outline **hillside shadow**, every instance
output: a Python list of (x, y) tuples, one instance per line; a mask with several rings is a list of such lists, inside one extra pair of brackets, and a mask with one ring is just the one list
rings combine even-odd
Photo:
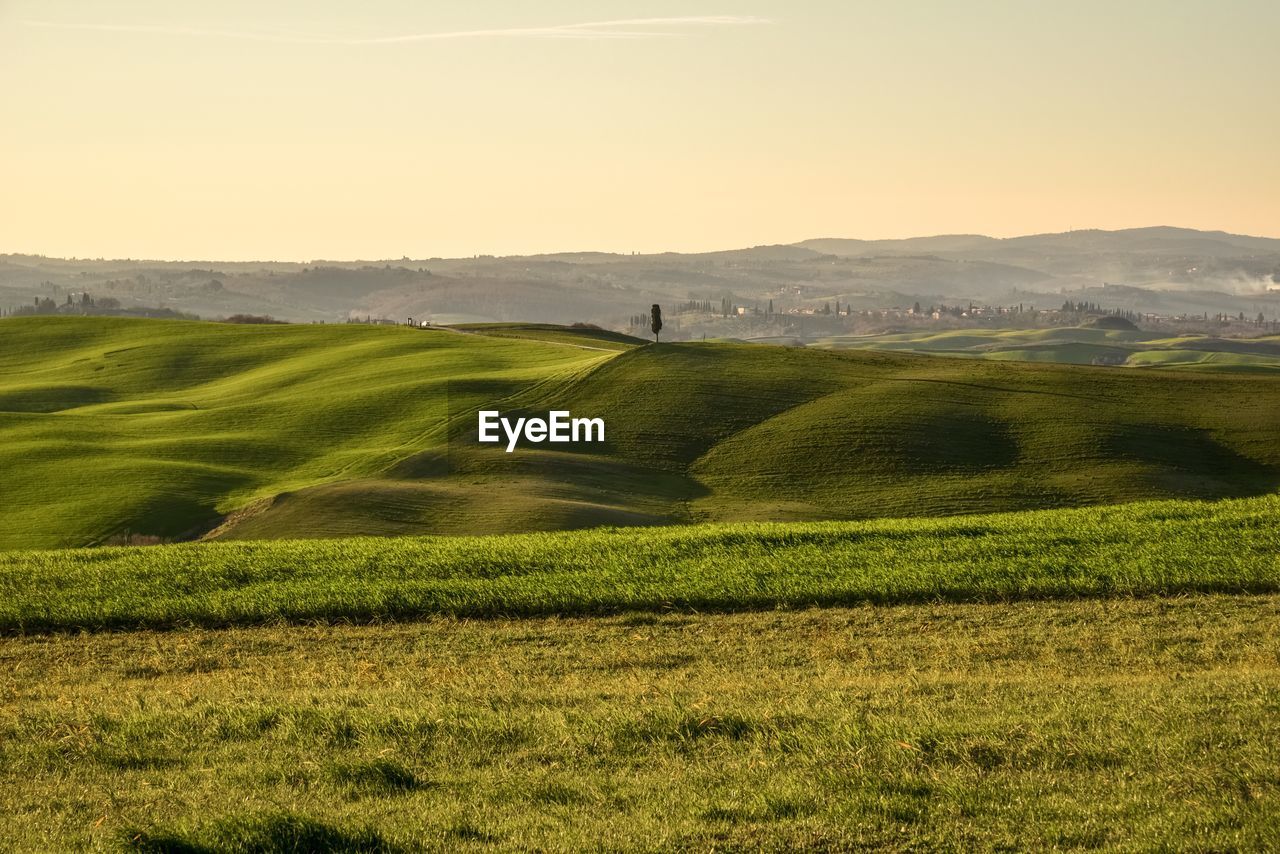
[(1152, 470), (1144, 477), (1177, 497), (1198, 498), (1241, 498), (1271, 493), (1280, 488), (1280, 468), (1260, 463), (1217, 441), (1210, 431), (1196, 428), (1138, 426), (1112, 430), (1102, 437), (1100, 449), (1105, 456), (1137, 463)]

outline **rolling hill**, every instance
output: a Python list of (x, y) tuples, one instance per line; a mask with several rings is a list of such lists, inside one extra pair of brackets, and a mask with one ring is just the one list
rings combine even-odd
[(451, 405), (501, 398), (561, 371), (592, 363), (607, 352), (432, 330), (359, 326), (245, 326), (87, 318), (5, 320), (0, 329), (0, 430), (5, 438), (0, 455), (6, 505), (0, 520), (0, 544), (46, 545), (99, 542), (128, 534), (173, 538), (194, 536), (220, 523), (223, 513), (261, 498), (326, 482), (375, 475), (406, 455), (432, 445)]
[[(891, 352), (835, 352), (725, 344), (638, 345), (636, 340), (593, 329), (511, 325), (460, 330), (347, 325), (253, 326), (94, 318), (18, 318), (0, 322), (0, 469), (6, 508), (0, 516), (0, 548), (41, 548), (136, 540), (265, 538), (433, 533), (466, 534), (702, 521), (847, 519), (1004, 511), (1166, 498), (1222, 498), (1266, 494), (1280, 486), (1280, 380), (1269, 376), (1127, 370), (937, 358)], [(519, 414), (561, 409), (607, 421), (604, 445), (522, 447), (514, 454), (474, 443), (477, 408)]]

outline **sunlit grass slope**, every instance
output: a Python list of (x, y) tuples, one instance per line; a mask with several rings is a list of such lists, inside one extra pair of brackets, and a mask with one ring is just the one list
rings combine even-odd
[[(736, 520), (808, 520), (989, 512), (1168, 498), (1227, 498), (1275, 492), (1280, 481), (1280, 376), (1116, 369), (937, 358), (888, 352), (828, 351), (725, 344), (632, 345), (634, 340), (597, 330), (511, 325), (472, 331), (351, 326), (239, 326), (195, 323), (67, 318), (0, 322), (0, 549), (100, 544), (128, 535), (257, 539), (430, 533), (469, 534)], [(516, 415), (564, 409), (607, 422), (604, 445), (524, 446), (512, 454), (475, 443), (475, 411), (483, 406)]]
[(258, 498), (327, 482), (374, 475), (406, 455), (443, 443), (449, 409), (497, 399), (563, 371), (578, 369), (607, 354), (575, 348), (444, 331), (360, 326), (252, 326), (98, 318), (32, 318), (0, 322), (0, 547), (93, 543), (128, 533), (176, 538), (215, 524), (221, 514)]
[(619, 351), (646, 343), (644, 339), (587, 325), (568, 326), (549, 324), (508, 322), (504, 323), (475, 323), (453, 325), (454, 329), (497, 337), (511, 337)]
[(1213, 503), (1161, 502), (1108, 507), (934, 519), (883, 520), (849, 523), (778, 523), (580, 531), (488, 537), (381, 538), (201, 544), (0, 554), (0, 632), (248, 624), (275, 621), (372, 620), (441, 614), (476, 616), (604, 613), (672, 608), (725, 611), (791, 606), (1135, 595), (1280, 591), (1280, 496)]

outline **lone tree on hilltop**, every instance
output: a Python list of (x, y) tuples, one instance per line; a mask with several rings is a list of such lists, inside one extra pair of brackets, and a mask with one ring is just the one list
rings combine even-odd
[(659, 334), (663, 326), (660, 304), (653, 304), (651, 308), (651, 319), (650, 326), (655, 338), (655, 344), (659, 339)]

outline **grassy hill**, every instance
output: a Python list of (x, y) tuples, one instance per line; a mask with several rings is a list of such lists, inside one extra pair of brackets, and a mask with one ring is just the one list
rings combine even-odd
[(449, 407), (499, 399), (562, 371), (578, 369), (602, 357), (598, 351), (442, 331), (345, 325), (249, 326), (86, 318), (11, 319), (0, 324), (0, 470), (7, 507), (0, 517), (0, 547), (93, 543), (129, 533), (168, 538), (197, 533), (220, 522), (222, 514), (262, 498), (320, 483), (374, 476), (405, 456), (442, 443)]
[[(355, 326), (248, 326), (90, 318), (21, 318), (0, 322), (0, 469), (7, 510), (0, 517), (0, 548), (40, 548), (103, 543), (129, 536), (243, 538), (433, 533), (467, 534), (700, 521), (834, 519), (983, 512), (1166, 498), (1222, 498), (1272, 493), (1280, 483), (1280, 377), (1141, 371), (924, 357), (890, 352), (834, 352), (727, 344), (631, 345), (635, 340), (597, 330), (520, 325), (453, 330)], [(562, 409), (606, 420), (608, 441), (602, 446), (523, 447), (513, 454), (474, 443), (475, 411), (483, 407), (514, 413)], [(1100, 343), (1128, 333), (1093, 329)]]
[(619, 351), (647, 343), (646, 340), (585, 324), (570, 326), (551, 324), (523, 323), (466, 323), (452, 325), (453, 329), (477, 333), (489, 336), (514, 338), (563, 344), (581, 347), (593, 347), (601, 349)]

